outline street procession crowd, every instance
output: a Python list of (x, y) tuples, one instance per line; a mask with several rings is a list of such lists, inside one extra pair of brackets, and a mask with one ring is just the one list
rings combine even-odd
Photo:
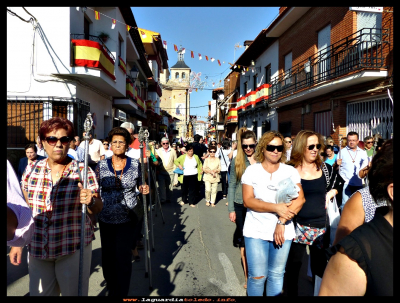
[[(11, 247), (9, 255), (11, 264), (20, 265), (23, 247), (28, 246), (29, 290), (31, 296), (78, 296), (79, 258), (82, 246), (85, 261), (82, 273), (82, 296), (88, 295), (92, 246), (95, 226), (100, 229), (102, 269), (109, 296), (128, 297), (133, 260), (140, 260), (138, 249), (142, 248), (144, 213), (143, 196), (159, 196), (160, 204), (173, 203), (194, 207), (204, 198), (206, 207), (226, 207), (229, 220), (236, 224), (234, 246), (239, 247), (248, 296), (298, 296), (300, 269), (308, 251), (308, 270), (317, 294), (327, 296), (393, 295), (393, 139), (384, 140), (378, 135), (361, 139), (356, 132), (349, 132), (337, 146), (332, 138), (305, 129), (291, 137), (284, 137), (277, 131), (266, 131), (259, 140), (253, 131), (244, 127), (239, 129), (235, 140), (209, 141), (207, 145), (199, 134), (194, 136), (194, 142), (172, 142), (165, 136), (159, 142), (151, 141), (143, 147), (143, 159), (146, 177), (142, 178), (141, 151), (137, 127), (128, 121), (112, 129), (104, 140), (94, 139), (91, 133), (83, 135), (84, 140), (75, 134), (73, 124), (65, 118), (54, 117), (41, 123), (36, 144), (29, 144), (25, 147), (26, 157), (20, 160), (17, 173), (7, 160), (7, 245)], [(173, 187), (181, 188), (181, 201), (173, 201)], [(83, 176), (85, 149), (88, 148), (87, 176)], [(81, 227), (82, 207), (87, 207), (85, 226)], [(217, 201), (218, 183), (222, 186), (222, 204)], [(141, 180), (149, 180), (151, 187)]]

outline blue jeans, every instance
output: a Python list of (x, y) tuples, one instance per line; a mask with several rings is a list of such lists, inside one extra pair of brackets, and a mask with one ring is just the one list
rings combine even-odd
[[(283, 287), (283, 283), (286, 264), (292, 241), (293, 240), (286, 240), (280, 248), (272, 241), (244, 237), (246, 250), (246, 256), (248, 268), (247, 292), (248, 296), (262, 296), (265, 288), (265, 283), (267, 280), (266, 296), (276, 296), (280, 295)], [(257, 277), (263, 277), (259, 279), (254, 279)]]
[(342, 211), (343, 209), (343, 208), (348, 199), (358, 190), (363, 188), (361, 184), (361, 186), (356, 186), (350, 185), (347, 183), (345, 183), (343, 187), (342, 198), (342, 203), (340, 207)]

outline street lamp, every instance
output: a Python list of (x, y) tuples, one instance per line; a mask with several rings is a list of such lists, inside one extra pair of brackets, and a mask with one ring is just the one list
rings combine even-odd
[(133, 82), (135, 82), (139, 75), (139, 70), (135, 67), (137, 66), (133, 66), (131, 70), (130, 71), (131, 78), (133, 79)]

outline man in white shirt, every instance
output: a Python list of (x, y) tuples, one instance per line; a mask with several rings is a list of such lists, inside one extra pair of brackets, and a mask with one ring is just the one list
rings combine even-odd
[(157, 178), (160, 194), (160, 199), (161, 203), (167, 203), (171, 202), (172, 197), (173, 183), (174, 179), (174, 175), (173, 170), (176, 168), (174, 162), (177, 158), (177, 154), (169, 145), (169, 139), (164, 136), (161, 140), (161, 146), (156, 152), (156, 153), (162, 161), (162, 165), (159, 166), (160, 169)]
[(76, 137), (80, 138), (77, 136), (73, 138), (70, 143), (70, 147), (68, 151), (68, 155), (71, 155), (73, 158), (74, 159), (81, 162), (84, 162), (84, 152), (83, 148), (77, 145)]
[(48, 156), (44, 149), (43, 145), (41, 141), (40, 136), (37, 136), (36, 141), (37, 152), (36, 154), (44, 157), (48, 157)]
[(285, 160), (289, 161), (291, 156), (292, 146), (292, 141), (291, 137), (286, 137), (285, 136), (284, 141), (286, 148), (286, 157), (287, 159)]
[(354, 132), (349, 132), (347, 135), (347, 146), (340, 151), (340, 158), (338, 154), (337, 164), (340, 165), (340, 174), (345, 182), (343, 189), (342, 198), (342, 202), (341, 209), (343, 209), (344, 205), (353, 193), (362, 188), (362, 179), (367, 175), (369, 167), (368, 158), (366, 151), (358, 147), (359, 139), (358, 133)]
[[(105, 158), (105, 150), (103, 145), (101, 141), (93, 138), (91, 133), (89, 133), (89, 138), (90, 136), (89, 143), (89, 150), (88, 165), (93, 169), (91, 170), (95, 170), (97, 163)], [(86, 141), (82, 141), (84, 142), (81, 142), (80, 147), (82, 147), (85, 151), (85, 145)], [(87, 135), (84, 131), (83, 136)]]

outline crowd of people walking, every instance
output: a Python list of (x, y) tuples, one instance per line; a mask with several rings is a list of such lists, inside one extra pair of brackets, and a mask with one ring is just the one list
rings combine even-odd
[[(165, 136), (159, 142), (151, 141), (143, 147), (143, 164), (141, 160), (137, 127), (128, 121), (112, 129), (104, 140), (96, 140), (89, 131), (87, 141), (76, 135), (72, 123), (65, 118), (55, 117), (41, 123), (36, 143), (25, 146), (26, 157), (20, 159), (17, 174), (7, 160), (7, 245), (11, 246), (10, 261), (14, 266), (20, 264), (23, 247), (27, 245), (29, 253), (29, 291), (32, 296), (77, 295), (80, 246), (87, 261), (83, 270), (83, 295), (87, 295), (94, 228), (98, 226), (100, 231), (102, 256), (102, 269), (109, 296), (127, 297), (129, 291), (132, 259), (140, 260), (137, 249), (141, 244), (144, 216), (143, 195), (158, 195), (161, 204), (172, 203), (192, 207), (204, 199), (207, 207), (216, 207), (219, 202), (227, 209), (229, 220), (236, 225), (232, 246), (239, 247), (248, 296), (298, 295), (300, 270), (306, 257), (315, 291), (321, 295), (393, 295), (393, 139), (387, 140), (366, 136), (361, 146), (357, 132), (350, 132), (337, 145), (332, 137), (324, 138), (321, 134), (305, 129), (295, 135), (285, 137), (277, 131), (267, 131), (258, 139), (253, 131), (244, 127), (239, 129), (235, 140), (211, 141), (206, 144), (200, 135), (195, 135), (192, 142), (172, 142)], [(79, 243), (82, 207), (88, 207), (83, 246)], [(155, 171), (144, 179), (158, 185), (149, 187), (147, 183), (142, 184), (142, 163), (146, 173)], [(181, 200), (173, 201), (173, 187), (181, 187)], [(330, 211), (335, 205), (340, 220), (334, 224)], [(85, 150), (88, 150), (87, 176), (83, 176)], [(221, 182), (221, 200), (217, 200), (218, 186)], [(83, 188), (83, 177), (87, 179), (87, 188)]]

